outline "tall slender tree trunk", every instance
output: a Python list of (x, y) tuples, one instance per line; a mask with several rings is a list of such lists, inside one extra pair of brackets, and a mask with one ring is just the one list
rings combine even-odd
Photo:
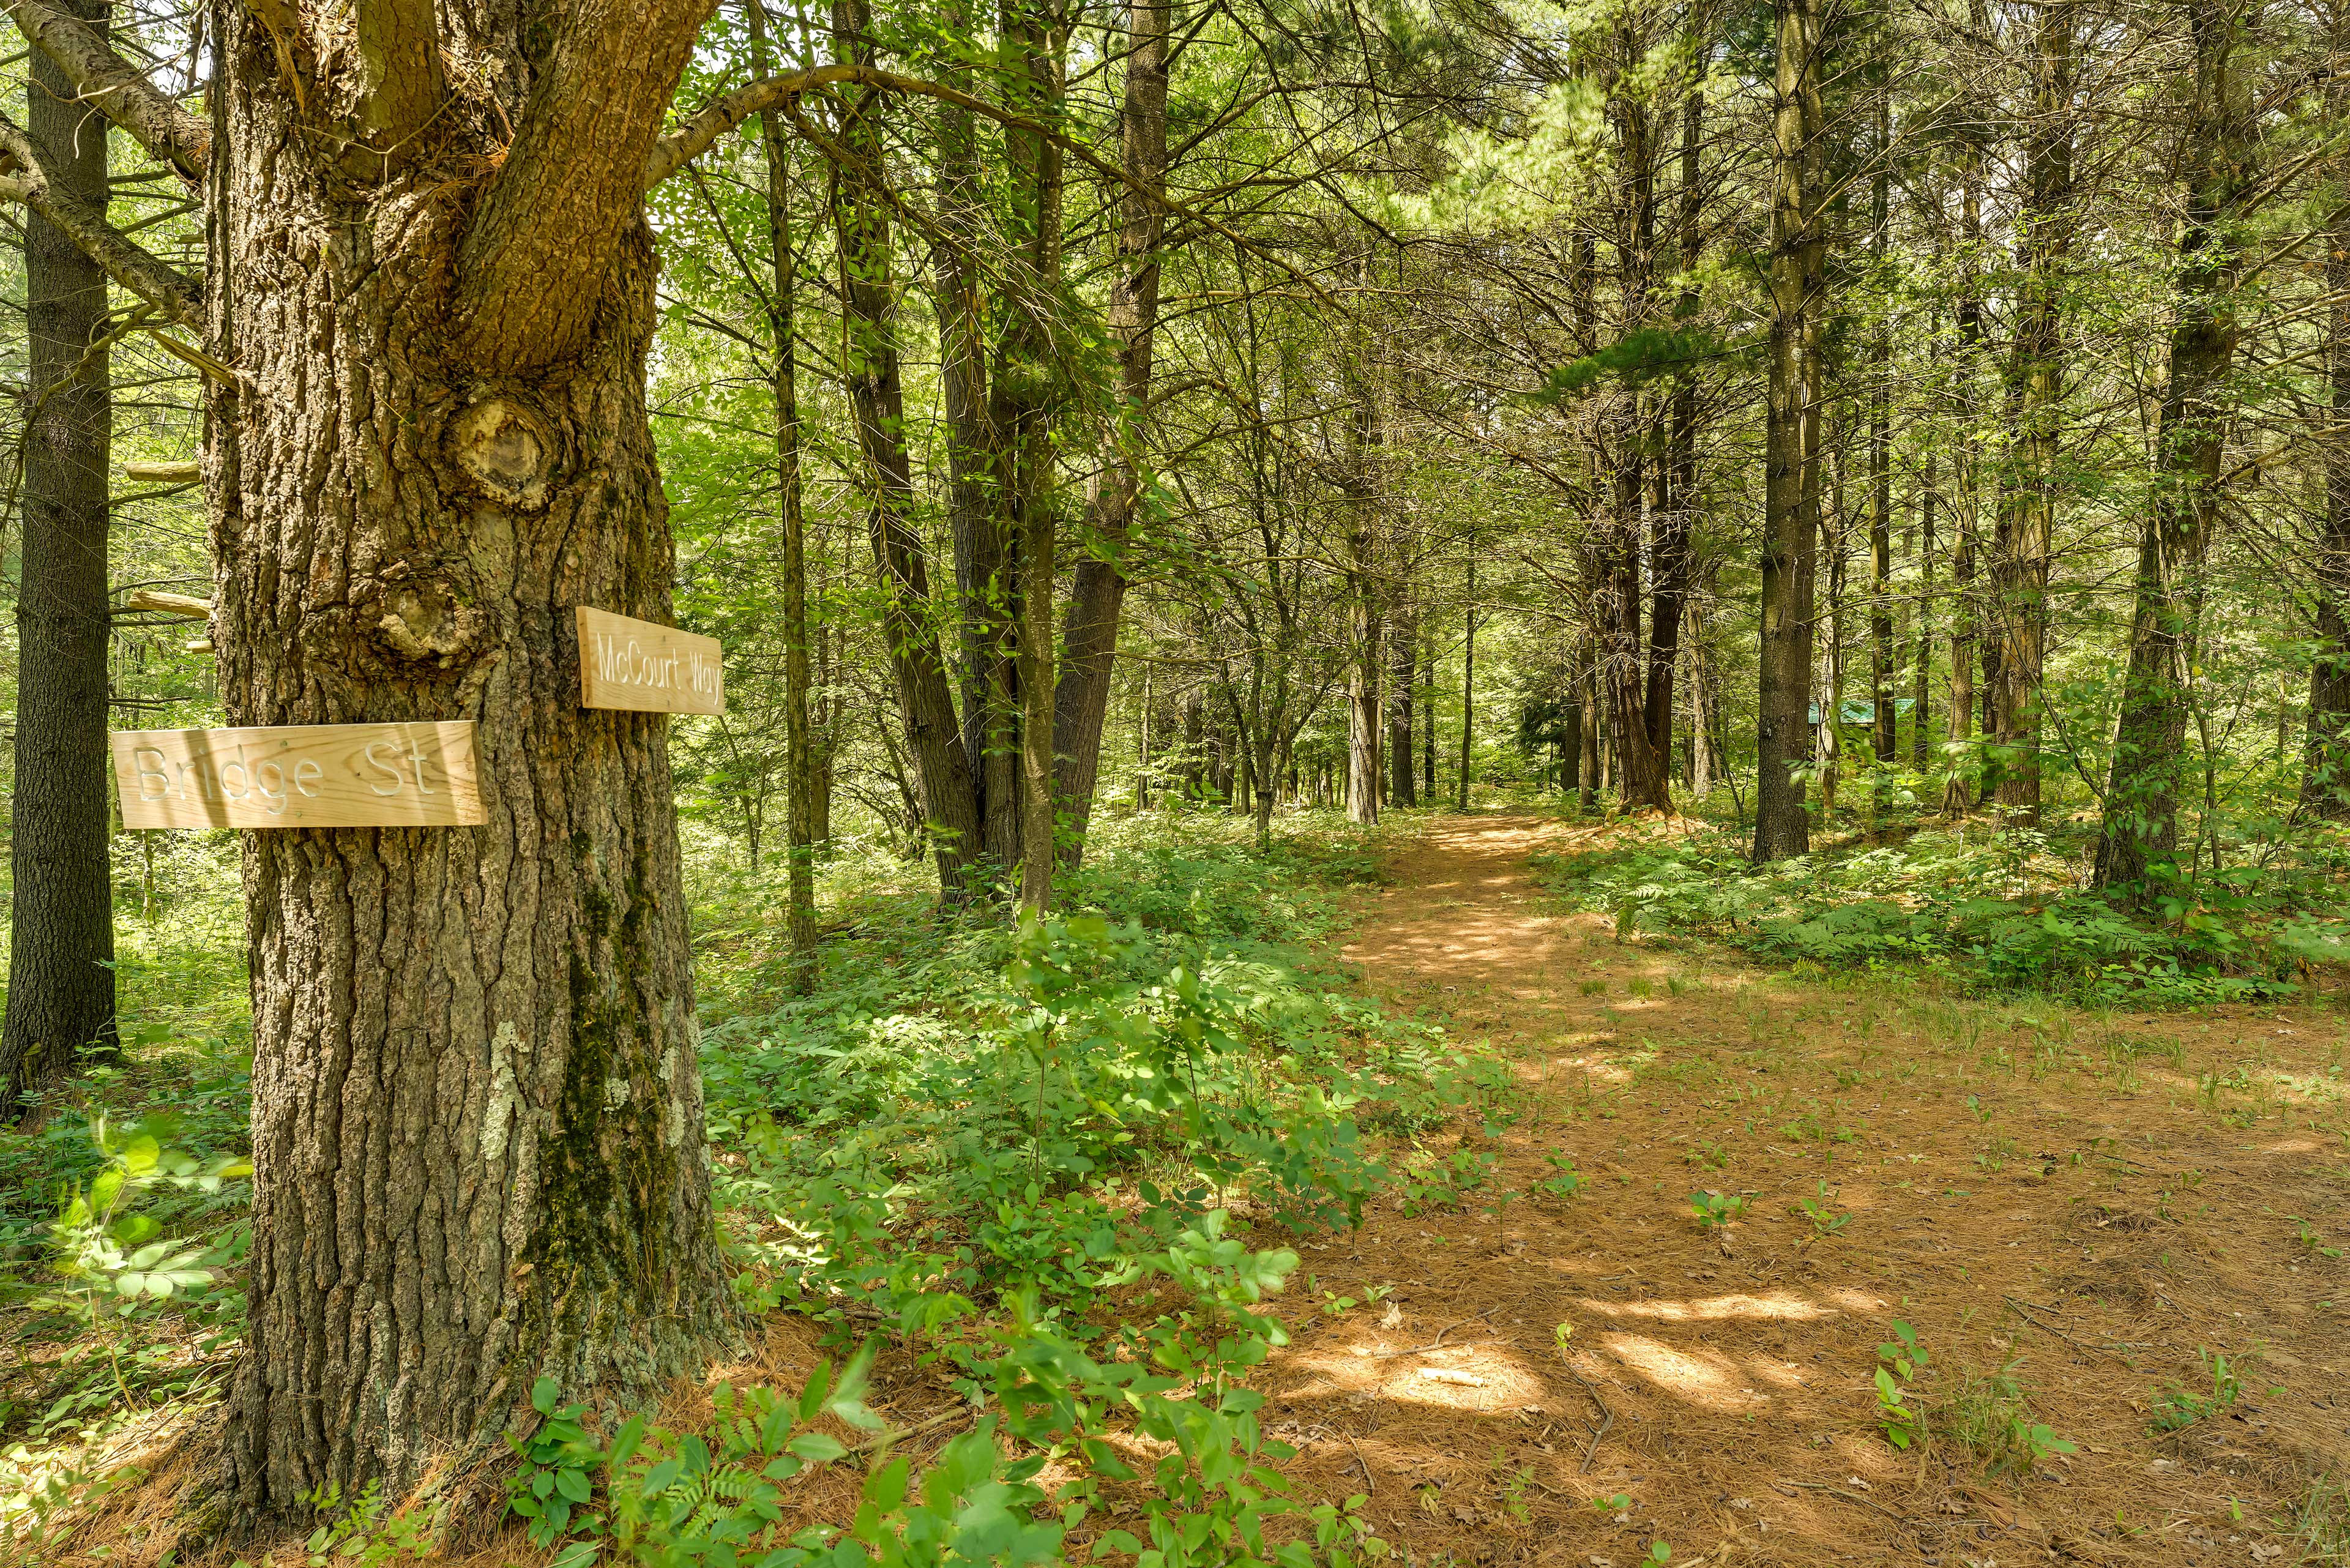
[[(1869, 617), (1871, 655), (1872, 745), (1878, 764), (1890, 765), (1897, 756), (1897, 718), (1893, 695), (1896, 670), (1893, 635), (1891, 436), (1891, 307), (1887, 300), (1876, 312), (1869, 342), (1868, 525), (1871, 572)], [(1872, 68), (1875, 129), (1871, 192), (1872, 254), (1880, 277), (1887, 265), (1891, 175), (1890, 94), (1884, 55), (1890, 39), (1879, 38)]]
[[(1653, 583), (1646, 711), (1648, 742), (1659, 757), (1669, 753), (1674, 728), (1673, 693), (1689, 600), (1692, 557), (1690, 543), (1697, 506), (1697, 438), (1700, 418), (1698, 379), (1694, 370), (1686, 370), (1675, 379), (1668, 418), (1667, 454), (1660, 469), (1659, 494), (1652, 547)], [(1702, 252), (1705, 191), (1701, 177), (1704, 98), (1700, 88), (1704, 62), (1703, 43), (1692, 41), (1691, 76), (1682, 97), (1677, 222), (1680, 268), (1687, 280), (1676, 310), (1682, 318), (1692, 317), (1700, 303), (1695, 280)], [(1691, 788), (1695, 788), (1696, 750), (1691, 753)]]
[(1727, 776), (1727, 760), (1721, 752), (1720, 685), (1716, 671), (1715, 654), (1709, 637), (1710, 590), (1693, 603), (1689, 629), (1691, 756), (1690, 789), (1701, 800), (1710, 797), (1720, 781)]
[(1989, 693), (1994, 722), (1996, 800), (2008, 825), (2024, 829), (2039, 826), (2042, 784), (2039, 730), (2047, 616), (2046, 600), (2062, 443), (2064, 268), (2070, 244), (2075, 34), (2074, 0), (2041, 0), (2033, 26), (2034, 105), (2025, 151), (2025, 202), (2020, 219), (2019, 261), (2023, 276), (2012, 348), (2008, 392), (2013, 470), (2002, 487), (1991, 587), (1996, 659)]
[[(0, 1116), (32, 1120), (85, 1056), (112, 1056), (116, 1048), (108, 770), (109, 519), (111, 410), (109, 357), (100, 345), (108, 314), (108, 274), (70, 238), (37, 214), (25, 213), (26, 325), (30, 354), (23, 461), (14, 795), (11, 805), (11, 928), (5, 1025), (0, 1028)], [(108, 202), (108, 120), (82, 103), (65, 71), (36, 49), (27, 88), (27, 130), (59, 188), (103, 215)], [(105, 30), (109, 0), (70, 0), (68, 10)]]
[[(2324, 514), (2312, 570), (2317, 647), (2311, 671), (2302, 805), (2316, 815), (2337, 821), (2350, 819), (2350, 202), (2343, 202), (2329, 214), (2324, 277), (2330, 302), (2326, 343), (2330, 425), (2321, 447), (2324, 483)], [(2350, 94), (2336, 92), (2337, 116), (2350, 112)], [(2350, 158), (2336, 159), (2337, 180), (2350, 179)]]
[(1579, 673), (1571, 668), (1564, 701), (1559, 753), (1559, 790), (1562, 795), (1575, 796), (1580, 788), (1583, 734), (1586, 714), (1581, 691)]
[(1186, 691), (1180, 701), (1183, 740), (1182, 762), (1179, 771), (1184, 798), (1195, 804), (1201, 796), (1206, 780), (1205, 763), (1205, 722), (1203, 696), (1196, 687)]
[(1829, 526), (1825, 528), (1828, 561), (1827, 584), (1827, 638), (1821, 649), (1824, 679), (1814, 683), (1821, 692), (1814, 736), (1815, 758), (1820, 793), (1820, 821), (1825, 828), (1833, 819), (1840, 777), (1845, 669), (1846, 623), (1845, 615), (1848, 525), (1839, 462), (1833, 505), (1828, 509)]
[[(960, 629), (961, 738), (973, 790), (978, 836), (969, 850), (986, 882), (996, 885), (1020, 862), (1022, 828), (1018, 591), (1014, 576), (1016, 517), (1006, 467), (1012, 462), (990, 398), (987, 286), (981, 264), (986, 213), (973, 114), (958, 105), (943, 102), (938, 109), (939, 225), (945, 243), (936, 246), (941, 398), (946, 436), (947, 504)], [(947, 0), (941, 19), (950, 43), (941, 52), (941, 78), (950, 86), (969, 92), (972, 75), (963, 40), (976, 30), (971, 0)]]
[[(1977, 654), (1977, 618), (1973, 595), (1981, 484), (1980, 453), (1981, 411), (1978, 396), (1983, 316), (1981, 209), (1986, 158), (1980, 136), (1970, 136), (1965, 144), (1961, 172), (1962, 250), (1955, 321), (1960, 345), (1956, 369), (1958, 431), (1952, 456), (1954, 539), (1951, 556), (1949, 694), (1946, 731), (1949, 771), (1942, 805), (1943, 815), (1956, 821), (1974, 807), (1974, 677)], [(1985, 0), (1972, 0), (1970, 16), (1978, 27), (1988, 26)]]
[(1128, 583), (1118, 555), (1131, 527), (1140, 489), (1142, 438), (1158, 317), (1167, 166), (1167, 105), (1172, 5), (1169, 0), (1128, 0), (1126, 82), (1120, 111), (1121, 191), (1106, 316), (1115, 347), (1120, 409), (1117, 440), (1087, 514), (1094, 545), (1075, 568), (1066, 612), (1060, 674), (1055, 695), (1055, 796), (1071, 827), (1061, 852), (1073, 867), (1081, 853), (1095, 786), (1122, 602)]
[(1937, 541), (1935, 514), (1939, 470), (1935, 452), (1928, 451), (1918, 495), (1919, 532), (1917, 556), (1918, 577), (1913, 598), (1911, 654), (1913, 662), (1911, 753), (1911, 771), (1923, 775), (1930, 766), (1930, 687), (1935, 560)]
[[(1060, 299), (1063, 262), (1063, 152), (1054, 135), (1007, 126), (1004, 141), (1012, 175), (1009, 233), (1025, 299), (1014, 303), (991, 393), (1010, 482), (1001, 498), (1018, 543), (1019, 681), (1021, 707), (1020, 900), (1024, 913), (1040, 919), (1048, 906), (1055, 864), (1055, 462), (1053, 436), (1060, 379), (1049, 312)], [(1057, 126), (1062, 114), (1067, 21), (1053, 0), (1004, 0), (1000, 29), (1022, 72), (1014, 106), (1041, 126)]]
[[(1378, 655), (1357, 653), (1354, 657), (1347, 687), (1347, 805), (1349, 820), (1362, 825), (1378, 821), (1381, 774), (1378, 673), (1374, 660)], [(1357, 625), (1357, 637), (1369, 639), (1376, 648), (1379, 629), (1375, 619)]]
[(1472, 535), (1469, 542), (1466, 581), (1467, 606), (1464, 614), (1464, 628), (1461, 725), (1456, 806), (1463, 813), (1469, 809), (1472, 779), (1472, 752), (1475, 708), (1474, 704), (1475, 640), (1477, 627), (1475, 542)]
[(2233, 294), (2241, 268), (2240, 202), (2257, 174), (2250, 82), (2233, 59), (2241, 12), (2222, 0), (2188, 0), (2188, 23), (2195, 51), (2193, 97), (2178, 158), (2184, 199), (2173, 285), (2173, 325), (2158, 437), (2157, 482), (2142, 530), (2129, 648), (2093, 879), (2095, 888), (2145, 894), (2149, 878), (2175, 867), (2179, 795), (2189, 780), (2184, 742), (2194, 702), (2193, 674), (2204, 590), (2203, 567), (2219, 514), (2229, 378), (2239, 335)]
[[(1430, 627), (1422, 628), (1419, 656), (1419, 688), (1420, 706), (1424, 721), (1421, 731), (1421, 797), (1432, 806), (1438, 801), (1437, 778), (1437, 732), (1436, 711), (1437, 675), (1434, 629)], [(1403, 765), (1409, 766), (1409, 758), (1405, 758)]]
[[(1651, 656), (1643, 650), (1642, 566), (1647, 477), (1656, 421), (1652, 404), (1628, 386), (1619, 395), (1612, 439), (1611, 520), (1603, 582), (1610, 730), (1620, 763), (1621, 809), (1671, 809), (1669, 764), (1671, 649), (1663, 649), (1665, 686), (1661, 701), (1656, 700)], [(1627, 85), (1620, 75), (1611, 109), (1618, 137), (1617, 295), (1626, 334), (1645, 326), (1654, 267), (1657, 156), (1651, 113), (1645, 92), (1621, 90)], [(1636, 17), (1627, 11), (1621, 27), (1622, 56), (1628, 63), (1645, 53)], [(1684, 584), (1659, 590), (1671, 603), (1677, 637), (1679, 593)], [(1675, 568), (1686, 566), (1686, 546), (1668, 546)], [(1660, 720), (1667, 727), (1661, 741), (1652, 732), (1652, 723)], [(1650, 563), (1660, 576), (1665, 550)]]
[(1390, 805), (1409, 808), (1418, 804), (1413, 782), (1414, 670), (1419, 644), (1417, 609), (1399, 604), (1394, 611), (1387, 638), (1387, 741), (1385, 753)]
[[(1347, 587), (1350, 627), (1347, 686), (1347, 809), (1349, 820), (1360, 824), (1377, 823), (1383, 789), (1380, 683), (1385, 662), (1386, 609), (1390, 594), (1379, 573), (1384, 410), (1378, 379), (1371, 365), (1369, 334), (1358, 329), (1349, 346), (1349, 376), (1356, 400), (1349, 421), (1350, 462), (1347, 478)], [(1368, 256), (1361, 261), (1359, 277), (1367, 298), (1371, 283)]]
[[(897, 685), (907, 752), (912, 762), (941, 888), (949, 898), (971, 898), (984, 844), (973, 774), (959, 725), (946, 662), (931, 615), (927, 552), (912, 524), (913, 480), (906, 433), (897, 288), (887, 193), (877, 185), (882, 161), (878, 98), (865, 89), (848, 89), (838, 142), (851, 161), (833, 170), (829, 198), (843, 299), (841, 369), (856, 426), (870, 541), (881, 595), (881, 630)], [(845, 63), (872, 65), (869, 0), (833, 0), (835, 55)]]
[(1587, 639), (1580, 650), (1576, 679), (1584, 691), (1586, 719), (1583, 727), (1581, 761), (1578, 770), (1578, 810), (1587, 815), (1597, 808), (1597, 793), (1601, 786), (1601, 735), (1604, 729), (1604, 701), (1600, 685), (1596, 639)]
[(1775, 64), (1765, 514), (1762, 561), (1761, 643), (1755, 860), (1767, 863), (1808, 852), (1810, 841), (1803, 784), (1791, 773), (1804, 759), (1807, 734), (1814, 625), (1813, 590), (1820, 513), (1821, 324), (1825, 260), (1817, 179), (1824, 119), (1820, 90), (1822, 29), (1817, 0), (1775, 0)]
[[(644, 1401), (732, 1342), (734, 1320), (714, 1243), (689, 945), (664, 716), (581, 708), (575, 606), (668, 621), (673, 551), (643, 393), (655, 312), (653, 235), (641, 203), (656, 136), (702, 18), (693, 0), (646, 0), (624, 8), (405, 7), (390, 76), (289, 90), (286, 59), (253, 6), (215, 7), (206, 347), (237, 379), (209, 386), (206, 426), (221, 695), (234, 725), (472, 720), (484, 826), (247, 832), (242, 841), (252, 989), (254, 1202), (246, 1345), (225, 1408), (228, 1496), (245, 1521), (307, 1511), (318, 1489), (401, 1497), (432, 1468), (504, 1452), (499, 1436), (542, 1374), (573, 1395)], [(371, 143), (311, 121), (348, 89), (415, 100)]]
[[(772, 268), (768, 302), (769, 327), (775, 348), (772, 385), (775, 416), (778, 503), (783, 528), (781, 577), (785, 658), (786, 834), (788, 841), (787, 923), (793, 990), (806, 994), (816, 980), (816, 918), (814, 889), (815, 844), (812, 799), (816, 782), (810, 720), (810, 673), (806, 516), (803, 503), (800, 420), (796, 370), (796, 261), (791, 228), (792, 150), (782, 114), (770, 110), (759, 118), (766, 176), (764, 201)], [(754, 70), (763, 78), (769, 69), (766, 0), (750, 0), (745, 11), (751, 32)]]

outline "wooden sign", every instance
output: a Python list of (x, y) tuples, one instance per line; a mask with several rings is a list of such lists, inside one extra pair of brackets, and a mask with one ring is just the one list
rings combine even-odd
[(123, 821), (126, 828), (193, 827), (289, 828), (480, 826), (487, 821), (478, 788), (473, 721), (442, 722), (287, 726), (113, 732), (110, 739)]
[(576, 609), (580, 649), (581, 704), (588, 708), (712, 714), (724, 712), (721, 646), (716, 639), (579, 605)]

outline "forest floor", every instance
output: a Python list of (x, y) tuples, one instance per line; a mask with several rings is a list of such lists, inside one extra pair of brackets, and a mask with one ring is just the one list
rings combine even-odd
[[(1525, 1193), (1496, 1212), (1379, 1210), (1358, 1239), (1305, 1250), (1305, 1288), (1355, 1298), (1391, 1282), (1381, 1303), (1316, 1320), (1268, 1366), (1271, 1429), (1302, 1449), (1287, 1468), (1305, 1492), (1367, 1492), (1378, 1532), (1421, 1561), (1632, 1565), (1668, 1541), (1673, 1563), (2343, 1563), (2345, 1514), (2328, 1489), (2350, 1478), (2350, 1120), (2344, 1116), (2345, 1018), (2315, 1006), (2095, 1017), (2041, 999), (2013, 1006), (1937, 995), (1918, 981), (1796, 981), (1717, 951), (1651, 939), (1620, 945), (1604, 917), (1560, 914), (1526, 869), (1530, 852), (1568, 853), (1627, 830), (1475, 815), (1439, 823), (1403, 854), (1343, 950), (1371, 992), (1514, 1057), (1530, 1095), (1487, 1187)], [(1882, 1435), (1874, 1374), (1899, 1318), (1931, 1353), (1910, 1400), (1929, 1435), (1904, 1452)], [(1746, 1199), (1740, 1217), (1709, 1230), (1690, 1202), (1702, 1189)], [(2037, 1423), (2077, 1449), (2033, 1458), (2025, 1432)], [(1566, 1197), (1541, 1189), (1568, 1158), (1583, 1183)], [(2229, 1358), (2218, 1378), (2198, 1347)]]
[[(1366, 992), (1508, 1063), (1523, 1093), (1386, 1149), (1408, 1179), (1377, 1200), (1359, 1231), (1302, 1243), (1267, 1228), (1253, 1245), (1297, 1245), (1305, 1262), (1272, 1306), (1293, 1335), (1258, 1375), (1266, 1430), (1298, 1451), (1281, 1466), (1304, 1502), (1368, 1494), (1363, 1511), (1407, 1563), (1636, 1566), (1667, 1542), (1673, 1567), (1857, 1562), (1996, 1568), (2048, 1561), (2106, 1563), (2350, 1563), (2350, 1013), (2333, 1003), (2096, 1013), (2041, 998), (1970, 996), (1935, 973), (1851, 978), (1767, 969), (1724, 949), (1659, 935), (1620, 942), (1607, 918), (1564, 912), (1528, 862), (1678, 831), (1477, 813), (1436, 818), (1399, 843), (1334, 955)], [(941, 1373), (885, 1349), (873, 1394), (917, 1465), (965, 1422)], [(777, 1312), (754, 1355), (723, 1375), (795, 1388), (820, 1355), (816, 1324)], [(1900, 1321), (1929, 1352), (1905, 1397), (1919, 1433), (1906, 1449), (1887, 1440), (1875, 1375)], [(84, 1561), (151, 1562), (160, 1540), (120, 1515), (83, 1540)], [(484, 1517), (448, 1559), (480, 1567), (546, 1560)], [(797, 1500), (816, 1519), (854, 1507), (855, 1469), (842, 1466)], [(709, 1409), (703, 1391), (680, 1387), (661, 1418), (689, 1428)], [(1711, 1227), (1691, 1207), (1707, 1190), (1744, 1207)]]

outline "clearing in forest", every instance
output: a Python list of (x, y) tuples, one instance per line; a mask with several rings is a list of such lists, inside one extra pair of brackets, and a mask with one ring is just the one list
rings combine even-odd
[(1655, 938), (1619, 946), (1607, 919), (1555, 913), (1525, 863), (1627, 831), (1473, 815), (1440, 822), (1401, 856), (1343, 952), (1372, 992), (1514, 1058), (1528, 1096), (1513, 1125), (1428, 1138), (1419, 1179), (1380, 1203), (1356, 1244), (1310, 1245), (1283, 1310), (1296, 1337), (1267, 1367), (1268, 1426), (1302, 1450), (1287, 1468), (1306, 1491), (1367, 1492), (1378, 1532), (1421, 1562), (1636, 1564), (1661, 1540), (1682, 1563), (2342, 1562), (2341, 1510), (2324, 1477), (2350, 1477), (2350, 1399), (2343, 1376), (2350, 1293), (2350, 1151), (2340, 1014), (2311, 1005), (2096, 1016), (2043, 1000), (1988, 1002), (1939, 992), (1930, 980), (1801, 981)]

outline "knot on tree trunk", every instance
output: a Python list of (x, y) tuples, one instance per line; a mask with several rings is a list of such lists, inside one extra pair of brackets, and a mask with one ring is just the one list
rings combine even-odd
[(536, 511), (547, 504), (560, 466), (562, 442), (554, 425), (523, 402), (505, 395), (490, 395), (474, 400), (451, 420), (444, 441), (448, 455), (468, 485), (491, 500), (519, 510)]
[(363, 622), (372, 627), (377, 651), (400, 663), (424, 664), (446, 670), (464, 659), (483, 643), (489, 618), (462, 590), (439, 576), (415, 573), (403, 563), (395, 563), (363, 603)]

